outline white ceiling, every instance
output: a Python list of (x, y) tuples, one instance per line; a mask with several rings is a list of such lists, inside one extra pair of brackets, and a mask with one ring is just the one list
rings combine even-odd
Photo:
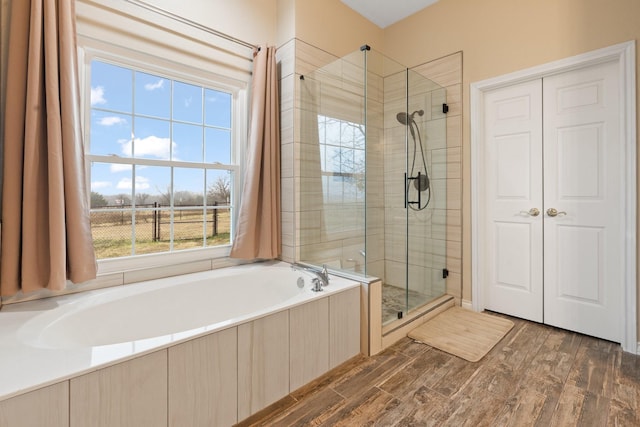
[(437, 2), (439, 0), (340, 0), (345, 4), (366, 18), (380, 27), (383, 28), (407, 17)]

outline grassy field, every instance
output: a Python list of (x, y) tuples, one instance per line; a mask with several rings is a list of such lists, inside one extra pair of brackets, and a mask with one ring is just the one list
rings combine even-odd
[[(211, 209), (207, 214), (206, 231), (202, 209), (175, 212), (173, 223), (173, 251), (187, 249), (222, 245), (230, 243), (230, 213), (228, 209), (219, 209), (217, 213), (217, 233), (214, 232), (214, 213)], [(132, 255), (132, 240), (134, 226), (130, 210), (115, 212), (110, 210), (92, 212), (91, 216), (93, 240), (97, 258), (101, 259), (128, 256)], [(136, 212), (135, 223), (135, 254), (146, 254), (170, 251), (171, 246), (171, 229), (172, 225), (168, 211), (162, 211), (160, 215), (154, 219), (154, 211)]]

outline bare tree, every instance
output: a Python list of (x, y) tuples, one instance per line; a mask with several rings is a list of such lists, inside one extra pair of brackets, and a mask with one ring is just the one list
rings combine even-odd
[(223, 204), (229, 203), (231, 194), (230, 183), (229, 176), (218, 176), (215, 182), (210, 185), (207, 190), (207, 203), (212, 204), (215, 202)]
[(163, 205), (170, 205), (171, 201), (171, 187), (169, 184), (166, 189), (166, 191), (161, 190), (157, 185), (156, 187), (156, 191), (157, 191), (160, 202)]
[(203, 201), (202, 193), (195, 193), (190, 191), (183, 190), (179, 191), (174, 191), (174, 205), (179, 206), (202, 206), (202, 199)]
[(144, 205), (147, 200), (150, 196), (150, 194), (146, 193), (136, 193), (135, 197), (136, 205)]

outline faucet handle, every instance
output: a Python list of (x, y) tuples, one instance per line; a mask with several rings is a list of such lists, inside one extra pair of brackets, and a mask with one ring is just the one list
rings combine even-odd
[(327, 285), (328, 284), (330, 279), (329, 278), (328, 270), (327, 269), (327, 265), (325, 264), (323, 264), (322, 270), (321, 272), (324, 276), (326, 280)]

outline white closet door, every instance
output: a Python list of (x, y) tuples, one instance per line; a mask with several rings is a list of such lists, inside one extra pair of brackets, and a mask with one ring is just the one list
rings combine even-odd
[(484, 294), (487, 309), (538, 322), (543, 322), (543, 305), (542, 181), (542, 90), (541, 79), (489, 92), (484, 98), (484, 126), (485, 130), (483, 212), (480, 212), (480, 222), (483, 226), (480, 237), (482, 248), (479, 255)]
[[(544, 323), (614, 341), (620, 342), (622, 300), (621, 296), (624, 279), (624, 193), (624, 153), (620, 132), (620, 90), (616, 62), (610, 62), (545, 78), (543, 83), (544, 163)], [(549, 209), (554, 209), (559, 213), (555, 215)]]

